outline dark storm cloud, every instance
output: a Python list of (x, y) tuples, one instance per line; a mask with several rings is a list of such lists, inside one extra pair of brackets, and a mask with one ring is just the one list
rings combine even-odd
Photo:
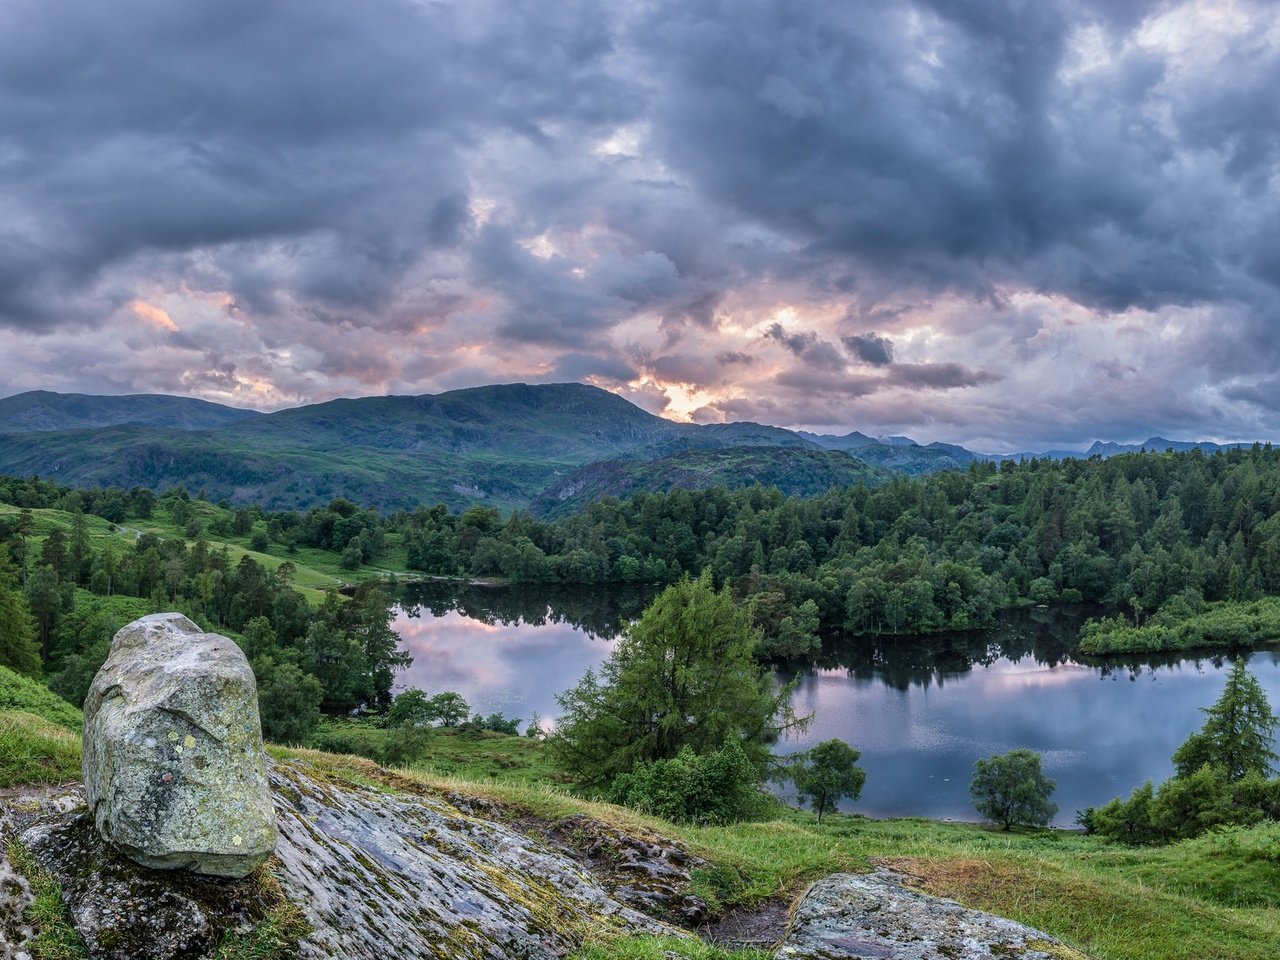
[[(0, 197), (7, 215), (0, 227), (0, 325), (99, 319), (124, 290), (96, 289), (103, 272), (145, 253), (205, 251), (221, 268), (218, 281), (261, 311), (275, 307), (265, 288), (347, 310), (381, 310), (426, 249), (458, 245), (468, 228), (468, 172), (462, 153), (478, 131), (507, 128), (534, 139), (549, 116), (584, 129), (618, 116), (619, 90), (590, 65), (609, 48), (606, 28), (568, 4), (523, 21), (484, 15), (484, 4), (468, 8), (389, 1), (355, 5), (327, 0), (169, 4), (160, 0), (126, 0), (103, 8), (60, 0), (38, 3), (10, 0), (0, 35)], [(284, 244), (277, 261), (265, 245)]]
[[(1095, 87), (1062, 81), (1075, 27), (1094, 26), (1111, 38), (1164, 5), (997, 2), (918, 2), (906, 16), (903, 6), (664, 0), (654, 5), (644, 40), (669, 77), (655, 118), (662, 147), (704, 191), (832, 255), (851, 254), (897, 282), (982, 291), (1001, 281), (1018, 280), (1113, 309), (1222, 297), (1241, 227), (1255, 229), (1245, 210), (1207, 224), (1195, 211), (1223, 199), (1223, 177), (1270, 162), (1280, 127), (1275, 98), (1277, 59), (1274, 50), (1254, 51), (1246, 74), (1178, 97), (1172, 125), (1161, 124), (1155, 112), (1169, 98), (1167, 64), (1147, 51), (1126, 52)], [(1210, 150), (1226, 167), (1172, 163), (1184, 146)]]
[(996, 382), (1002, 379), (1000, 375), (985, 371), (969, 369), (957, 363), (930, 363), (910, 364), (900, 363), (892, 366), (888, 378), (889, 382), (903, 386), (936, 389), (950, 389), (970, 387)]
[(788, 331), (779, 323), (774, 322), (765, 331), (765, 338), (779, 343), (808, 366), (841, 371), (846, 365), (846, 360), (832, 344), (822, 339), (814, 331)]
[(596, 356), (578, 353), (569, 353), (560, 357), (554, 369), (542, 379), (548, 382), (579, 382), (592, 378), (598, 378), (617, 383), (627, 383), (636, 377), (637, 373), (635, 367), (620, 358), (612, 356)]
[(851, 355), (861, 362), (878, 366), (893, 363), (893, 344), (892, 340), (874, 333), (859, 334), (842, 337), (842, 342)]

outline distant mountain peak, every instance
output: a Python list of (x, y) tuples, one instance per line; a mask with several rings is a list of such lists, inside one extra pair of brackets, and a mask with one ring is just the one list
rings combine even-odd
[(205, 429), (260, 416), (257, 411), (228, 406), (194, 398), (152, 394), (134, 394), (115, 396), (102, 396), (34, 390), (0, 399), (0, 433), (21, 433), (126, 426), (156, 427), (188, 430)]

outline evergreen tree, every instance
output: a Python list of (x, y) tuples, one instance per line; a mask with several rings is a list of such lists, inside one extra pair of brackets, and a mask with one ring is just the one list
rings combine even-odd
[(260, 656), (251, 663), (257, 680), (261, 724), (264, 737), (273, 742), (285, 744), (305, 743), (320, 719), (320, 706), (324, 692), (319, 680), (303, 671), (294, 663), (276, 660), (270, 656)]
[(44, 565), (34, 571), (27, 582), (25, 592), (28, 605), (36, 623), (37, 636), (42, 658), (47, 660), (49, 656), (51, 637), (60, 617), (62, 600), (57, 574), (52, 566)]
[(17, 574), (4, 552), (0, 549), (0, 664), (24, 675), (38, 677), (41, 670), (41, 662), (34, 636), (33, 622), (22, 592), (16, 587)]
[(768, 675), (753, 659), (760, 637), (748, 608), (737, 603), (727, 589), (715, 592), (708, 572), (696, 580), (685, 579), (665, 589), (624, 634), (597, 677), (592, 670), (574, 688), (557, 698), (564, 713), (550, 742), (557, 762), (589, 787), (603, 788), (641, 763), (674, 758), (686, 744), (698, 755), (716, 751), (729, 739), (738, 740), (753, 763), (761, 766), (768, 756), (768, 743), (784, 728), (799, 724), (789, 706), (792, 686), (776, 692)]
[(1213, 706), (1202, 709), (1207, 718), (1201, 730), (1191, 735), (1172, 756), (1179, 777), (1190, 777), (1205, 764), (1221, 769), (1231, 783), (1251, 773), (1266, 777), (1272, 773), (1274, 762), (1280, 758), (1273, 748), (1278, 721), (1259, 682), (1247, 669), (1243, 658), (1237, 658), (1228, 674), (1222, 695)]

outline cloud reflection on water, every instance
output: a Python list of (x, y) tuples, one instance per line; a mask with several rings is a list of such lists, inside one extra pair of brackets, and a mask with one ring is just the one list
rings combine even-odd
[[(787, 753), (836, 736), (861, 749), (868, 777), (861, 799), (846, 808), (878, 816), (909, 815), (974, 819), (967, 787), (975, 759), (1023, 746), (1042, 752), (1047, 773), (1058, 780), (1059, 824), (1071, 825), (1076, 810), (1127, 793), (1148, 777), (1158, 782), (1173, 771), (1168, 757), (1203, 720), (1200, 710), (1218, 698), (1228, 662), (1223, 656), (1163, 663), (1077, 664), (1068, 655), (1084, 611), (1013, 611), (987, 634), (897, 640), (858, 638), (830, 653), (822, 668), (802, 674), (795, 702), (799, 712), (816, 714), (812, 728), (802, 738), (783, 741), (776, 749)], [(637, 613), (647, 597), (631, 597), (619, 607), (613, 594), (481, 591), (454, 597), (445, 590), (420, 592), (414, 617), (402, 612), (394, 624), (415, 661), (398, 679), (400, 686), (462, 693), (474, 710), (528, 719), (535, 709), (549, 725), (558, 712), (555, 697), (605, 660), (614, 643), (602, 631)], [(1280, 651), (1254, 652), (1249, 662), (1274, 705), (1280, 706)]]
[(440, 616), (411, 617), (401, 612), (393, 624), (414, 659), (412, 666), (398, 677), (397, 687), (418, 687), (430, 693), (452, 690), (461, 694), (476, 712), (498, 712), (528, 720), (534, 710), (549, 720), (559, 712), (554, 697), (575, 683), (589, 669), (602, 663), (612, 648), (611, 640), (591, 636), (569, 623), (548, 623), (533, 625), (526, 623), (488, 624), (452, 610)]
[[(1058, 780), (1059, 824), (1070, 825), (1078, 808), (1103, 803), (1150, 778), (1158, 782), (1173, 773), (1169, 758), (1178, 745), (1204, 721), (1199, 709), (1214, 702), (1221, 693), (1224, 661), (1202, 660), (1107, 673), (1097, 667), (1069, 662), (1049, 667), (1029, 657), (999, 660), (947, 678), (947, 682), (895, 689), (876, 678), (853, 678), (828, 669), (803, 677), (795, 701), (800, 712), (815, 714), (813, 726), (803, 737), (781, 743), (780, 751), (790, 752), (836, 736), (860, 748), (868, 778), (860, 801), (845, 808), (875, 815), (917, 815), (971, 819), (975, 816), (968, 799), (968, 784), (975, 759), (1023, 746), (1042, 752), (1047, 773)], [(1253, 654), (1250, 664), (1274, 704), (1280, 704), (1280, 653), (1265, 651)]]

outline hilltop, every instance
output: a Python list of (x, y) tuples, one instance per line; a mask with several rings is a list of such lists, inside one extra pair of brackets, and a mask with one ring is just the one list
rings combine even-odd
[[(754, 423), (684, 424), (652, 414), (609, 391), (578, 383), (529, 385), (520, 383), (461, 389), (434, 395), (340, 399), (262, 414), (186, 398), (147, 395), (108, 397), (32, 392), (0, 400), (0, 474), (48, 477), (68, 486), (141, 486), (157, 491), (179, 484), (213, 499), (274, 509), (306, 509), (340, 497), (386, 510), (442, 503), (455, 510), (475, 505), (560, 512), (559, 504), (582, 505), (599, 496), (740, 483), (736, 471), (791, 493), (817, 492), (817, 483), (876, 482), (896, 473), (916, 476), (965, 468), (976, 460), (1110, 456), (1135, 449), (1227, 449), (1214, 444), (1153, 438), (1141, 445), (1096, 442), (1090, 450), (998, 455), (976, 453), (952, 443), (919, 444), (903, 436), (873, 437), (857, 431), (836, 437)], [(709, 458), (707, 451), (771, 448), (766, 469), (759, 452)]]
[(64, 394), (40, 390), (0, 398), (0, 432), (9, 433), (86, 429), (125, 425), (193, 430), (202, 430), (261, 416), (257, 411), (231, 407), (193, 398), (159, 395), (98, 396), (78, 394)]
[[(5, 420), (0, 432), (0, 473), (43, 476), (75, 486), (142, 486), (157, 490), (180, 484), (214, 499), (278, 509), (307, 508), (340, 497), (390, 510), (440, 502), (456, 509), (479, 503), (505, 509), (522, 509), (584, 465), (620, 459), (648, 461), (687, 451), (757, 446), (775, 447), (773, 477), (788, 484), (787, 451), (809, 453), (822, 448), (794, 432), (755, 423), (701, 425), (675, 422), (650, 414), (615, 394), (584, 384), (507, 384), (452, 391), (434, 396), (343, 399), (258, 415), (236, 416), (190, 429), (176, 427), (179, 410), (158, 418), (165, 423), (145, 426), (119, 418), (104, 427), (92, 417), (75, 420), (76, 404), (63, 404), (57, 429), (13, 431)], [(155, 398), (157, 411), (175, 398)], [(802, 474), (809, 462), (800, 457), (795, 470)], [(896, 451), (926, 448), (885, 447)]]

